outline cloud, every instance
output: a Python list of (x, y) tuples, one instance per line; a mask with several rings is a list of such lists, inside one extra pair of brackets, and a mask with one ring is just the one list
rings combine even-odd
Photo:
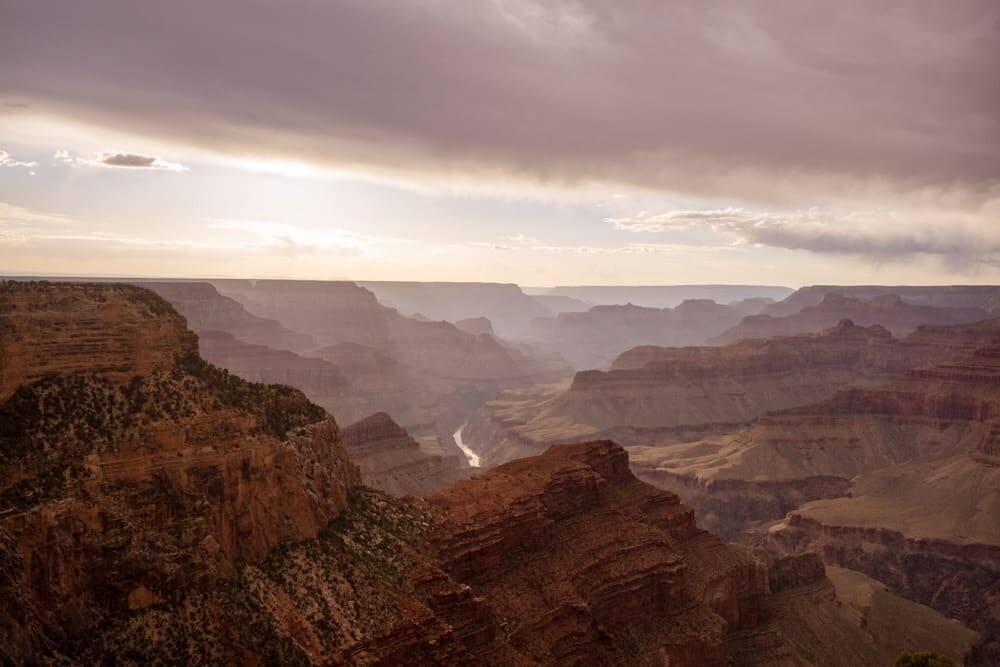
[(995, 79), (1000, 50), (1000, 4), (970, 0), (936, 3), (842, 1), (817, 6), (759, 0), (729, 4), (694, 2), (608, 4), (597, 0), (525, 0), (455, 3), (438, 0), (401, 0), (389, 3), (354, 0), (263, 2), (178, 0), (150, 5), (124, 0), (82, 2), (0, 0), (0, 96), (50, 114), (228, 154), (294, 159), (420, 178), (427, 174), (522, 180), (549, 184), (612, 183), (743, 201), (812, 204), (824, 197), (876, 186), (897, 193), (934, 189), (981, 197), (1000, 182), (1000, 92)]
[(162, 169), (174, 171), (180, 171), (188, 169), (182, 165), (165, 161), (160, 158), (153, 156), (146, 156), (128, 153), (104, 153), (98, 162), (106, 166), (139, 169)]
[(28, 168), (37, 166), (39, 163), (32, 161), (22, 161), (14, 159), (9, 152), (0, 149), (0, 167), (26, 167)]
[(105, 152), (94, 158), (88, 158), (74, 155), (66, 149), (60, 149), (54, 152), (53, 158), (56, 163), (78, 166), (93, 167), (179, 171), (187, 171), (188, 167), (181, 164), (170, 162), (155, 156), (147, 156), (130, 153)]
[(653, 215), (644, 212), (632, 217), (605, 218), (617, 229), (631, 232), (660, 233), (692, 228), (702, 224), (715, 232), (733, 236), (738, 243), (761, 245), (823, 253), (846, 254), (882, 259), (894, 259), (923, 254), (945, 257), (966, 257), (992, 263), (1000, 251), (1000, 200), (991, 200), (977, 210), (969, 213), (928, 209), (917, 211), (870, 210), (839, 213), (815, 208), (785, 212), (761, 212), (732, 207), (714, 210), (673, 210)]

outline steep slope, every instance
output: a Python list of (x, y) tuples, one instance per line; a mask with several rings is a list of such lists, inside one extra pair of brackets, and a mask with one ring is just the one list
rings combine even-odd
[(141, 281), (134, 284), (151, 290), (167, 300), (187, 321), (189, 327), (197, 333), (208, 331), (218, 331), (225, 332), (240, 340), (281, 350), (304, 351), (314, 347), (314, 341), (310, 336), (287, 329), (275, 320), (258, 317), (250, 313), (238, 302), (219, 293), (215, 286), (208, 283), (187, 281), (165, 282)]
[(142, 608), (231, 578), (238, 563), (262, 558), (279, 543), (312, 537), (347, 507), (347, 491), (359, 483), (358, 471), (347, 459), (335, 423), (323, 421), (324, 412), (290, 388), (248, 384), (204, 363), (197, 355), (195, 338), (165, 300), (148, 291), (125, 285), (0, 283), (0, 365), (8, 382), (17, 382), (0, 407), (0, 533), (13, 549), (6, 558), (22, 591), (23, 613), (14, 614), (15, 653), (29, 651), (89, 632), (120, 610)]
[(505, 337), (518, 337), (533, 318), (547, 315), (548, 311), (513, 284), (482, 283), (403, 282), (377, 281), (357, 283), (363, 287), (372, 291), (381, 303), (408, 315), (419, 314), (432, 320), (443, 320), (452, 321), (480, 317), (485, 317), (491, 321), (498, 335)]
[(604, 368), (621, 352), (638, 345), (697, 345), (720, 333), (740, 320), (742, 314), (736, 309), (707, 300), (688, 300), (673, 308), (651, 308), (633, 305), (596, 306), (583, 313), (561, 313), (555, 317), (535, 318), (526, 334), (526, 339), (547, 350), (558, 351), (577, 369)]
[(394, 496), (419, 495), (430, 492), (467, 477), (471, 471), (458, 453), (444, 455), (427, 451), (386, 413), (376, 413), (343, 428), (341, 435), (351, 459), (360, 469), (363, 481), (367, 485)]
[(285, 325), (312, 335), (321, 345), (316, 355), (335, 365), (346, 375), (357, 395), (366, 399), (359, 405), (349, 400), (338, 409), (355, 420), (376, 411), (386, 411), (416, 435), (449, 437), (474, 407), (503, 389), (528, 383), (549, 381), (569, 375), (570, 370), (561, 357), (522, 345), (511, 345), (491, 335), (466, 333), (447, 321), (423, 321), (407, 317), (379, 303), (373, 293), (352, 283), (313, 281), (216, 281), (219, 289), (242, 301), (250, 311), (280, 320)]
[(827, 293), (817, 305), (805, 307), (797, 313), (781, 317), (776, 317), (768, 314), (752, 315), (744, 318), (735, 326), (727, 330), (712, 340), (713, 344), (725, 344), (745, 339), (764, 338), (793, 335), (825, 329), (843, 319), (850, 319), (862, 326), (881, 325), (897, 336), (905, 336), (921, 325), (930, 324), (948, 325), (980, 321), (989, 317), (985, 310), (978, 308), (958, 308), (916, 305), (908, 303), (893, 293), (865, 300), (836, 293)]

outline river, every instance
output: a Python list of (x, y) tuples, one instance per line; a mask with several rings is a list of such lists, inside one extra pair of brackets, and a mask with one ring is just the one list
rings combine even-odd
[(480, 457), (465, 444), (462, 438), (462, 434), (467, 425), (467, 421), (452, 434), (457, 445), (465, 455), (471, 467), (480, 467)]

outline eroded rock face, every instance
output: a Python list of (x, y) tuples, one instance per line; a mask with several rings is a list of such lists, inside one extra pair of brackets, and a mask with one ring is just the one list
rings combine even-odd
[(168, 301), (187, 320), (189, 328), (200, 334), (204, 332), (224, 332), (245, 343), (265, 346), (278, 350), (304, 351), (315, 347), (311, 336), (293, 331), (283, 326), (277, 320), (259, 317), (247, 311), (241, 303), (219, 293), (215, 286), (208, 283), (188, 281), (178, 282), (158, 282), (150, 281), (135, 283), (141, 287), (152, 290)]
[(196, 340), (170, 306), (150, 291), (123, 285), (4, 284), (0, 296), (4, 376), (20, 385), (0, 404), (0, 528), (15, 553), (3, 558), (19, 571), (24, 608), (14, 622), (21, 647), (45, 645), (88, 632), (113, 614), (175, 599), (233, 577), (239, 562), (259, 560), (280, 544), (312, 537), (346, 508), (348, 491), (360, 483), (357, 469), (347, 458), (335, 423), (294, 389), (249, 384), (208, 365), (196, 355)]
[(723, 347), (682, 347), (639, 346), (621, 354), (613, 363), (610, 371), (584, 371), (577, 373), (571, 385), (563, 391), (542, 392), (535, 397), (510, 392), (481, 409), (469, 423), (470, 441), (478, 444), (486, 461), (494, 464), (552, 442), (608, 437), (627, 445), (693, 441), (709, 435), (734, 431), (764, 413), (827, 398), (840, 388), (864, 378), (887, 374), (933, 358), (939, 348), (925, 345), (916, 350), (895, 340), (882, 326), (860, 327), (846, 319), (825, 332), (770, 340), (745, 341)]
[(905, 336), (924, 324), (949, 325), (980, 321), (991, 317), (983, 308), (965, 308), (916, 305), (906, 302), (897, 294), (887, 294), (866, 300), (835, 293), (827, 293), (817, 305), (804, 307), (801, 311), (781, 317), (765, 314), (747, 316), (737, 324), (712, 340), (715, 344), (725, 344), (745, 339), (758, 339), (792, 335), (823, 330), (844, 319), (850, 319), (861, 325), (881, 325), (897, 336)]
[(79, 372), (97, 372), (114, 379), (123, 379), (173, 367), (175, 356), (194, 353), (198, 342), (169, 304), (150, 292), (123, 285), (0, 281), (0, 401), (5, 401), (20, 386), (46, 376), (63, 376)]
[(396, 309), (405, 314), (419, 314), (433, 320), (443, 320), (455, 322), (472, 318), (487, 318), (492, 322), (490, 334), (494, 326), (499, 336), (518, 337), (533, 318), (546, 315), (547, 310), (513, 284), (374, 281), (358, 283), (363, 287), (375, 293), (381, 303)]
[(433, 491), (468, 476), (470, 470), (458, 454), (446, 455), (427, 451), (386, 413), (376, 413), (344, 428), (341, 434), (351, 460), (358, 466), (365, 484), (395, 496), (419, 495)]

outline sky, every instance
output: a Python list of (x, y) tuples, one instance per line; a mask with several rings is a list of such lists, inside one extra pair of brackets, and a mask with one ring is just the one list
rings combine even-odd
[(726, 283), (801, 285), (823, 283), (1000, 283), (1000, 4), (991, 0), (938, 2), (750, 0), (742, 3), (568, 0), (174, 0), (165, 3), (124, 0), (0, 0), (0, 274), (491, 281), (528, 285)]

